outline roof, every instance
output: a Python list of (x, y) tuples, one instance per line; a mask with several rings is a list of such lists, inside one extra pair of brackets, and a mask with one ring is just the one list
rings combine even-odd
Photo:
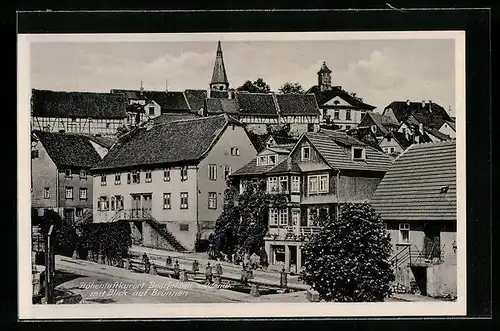
[(318, 73), (325, 72), (330, 73), (332, 72), (327, 66), (325, 61), (323, 61), (323, 63), (319, 71), (318, 72)]
[(90, 140), (108, 149), (112, 147), (117, 141), (119, 139), (109, 137), (105, 137), (93, 135), (86, 135), (89, 139)]
[[(372, 171), (383, 172), (387, 171), (392, 161), (386, 154), (353, 138), (342, 132), (331, 131), (329, 132), (322, 131), (318, 132), (305, 132), (302, 137), (308, 139), (313, 146), (321, 155), (332, 168), (338, 169)], [(354, 145), (365, 148), (366, 160), (352, 160), (351, 153), (351, 149)]]
[(288, 173), (292, 172), (296, 173), (300, 173), (301, 171), (300, 167), (297, 164), (289, 155), (288, 157), (275, 166), (271, 169), (265, 172), (269, 174), (276, 173)]
[(210, 98), (206, 99), (206, 108), (208, 113), (216, 114), (220, 113), (237, 114), (238, 112), (239, 107), (236, 100), (235, 99), (215, 98)]
[(403, 150), (409, 147), (412, 143), (407, 139), (405, 134), (400, 132), (394, 131), (392, 131), (386, 135), (385, 138), (387, 139), (388, 137), (392, 138), (396, 140)]
[[(371, 119), (373, 123), (377, 126), (383, 135), (386, 135), (391, 127), (397, 128), (400, 125), (391, 118), (391, 117), (370, 111), (368, 111), (365, 115), (366, 117)], [(364, 123), (365, 119), (363, 116), (362, 123), (363, 121)]]
[(305, 95), (301, 94), (280, 94), (276, 95), (277, 100), (281, 115), (307, 115), (318, 116), (320, 115), (320, 111), (314, 94), (310, 93)]
[(120, 139), (116, 145), (108, 153), (100, 163), (95, 166), (92, 170), (104, 170), (120, 168), (127, 168), (141, 166), (178, 163), (197, 163), (209, 150), (229, 123), (240, 124), (226, 114), (221, 116), (202, 117), (194, 119), (178, 120), (154, 125), (150, 128), (140, 128)]
[(445, 141), (441, 142), (417, 144), (412, 145), (396, 159), (390, 169), (386, 174), (371, 199), (371, 204), (384, 220), (456, 220), (457, 216), (456, 191), (456, 141)]
[(153, 123), (156, 124), (161, 124), (168, 123), (174, 121), (192, 119), (201, 118), (195, 114), (191, 113), (166, 113), (152, 119)]
[(32, 89), (32, 116), (39, 117), (72, 118), (116, 119), (122, 119), (126, 117), (127, 100), (124, 96), (107, 93), (79, 92), (69, 92)]
[(222, 49), (220, 41), (218, 43), (216, 55), (216, 59), (214, 65), (213, 73), (212, 78), (210, 83), (213, 84), (221, 83), (225, 84), (229, 84), (228, 81), (226, 72), (224, 64), (223, 55)]
[[(439, 129), (445, 121), (452, 121), (445, 109), (439, 105), (435, 103), (400, 101), (394, 101), (383, 110), (391, 109), (399, 122), (406, 121), (410, 115), (414, 115), (417, 120), (427, 126)], [(428, 111), (430, 107), (431, 111)]]
[(118, 89), (111, 89), (110, 93), (113, 94), (118, 94), (125, 95), (125, 97), (129, 100), (145, 100), (146, 98), (145, 96), (141, 90), (136, 90)]
[[(456, 131), (456, 126), (454, 121), (446, 121), (447, 124), (455, 131)], [(444, 126), (444, 123), (443, 124)]]
[(58, 168), (64, 167), (87, 168), (91, 168), (101, 160), (101, 158), (90, 142), (89, 137), (84, 135), (65, 133), (58, 133), (39, 131), (32, 131), (38, 138), (46, 150), (48, 154)]
[(443, 133), (436, 129), (431, 128), (427, 127), (424, 127), (424, 131), (425, 130), (427, 134), (433, 135), (435, 137), (443, 141), (452, 139), (450, 136)]
[(205, 99), (207, 98), (207, 91), (205, 90), (200, 90), (188, 89), (184, 91), (185, 96), (187, 100), (189, 108), (194, 111), (197, 111), (203, 108)]
[(347, 134), (364, 143), (380, 151), (382, 151), (381, 147), (379, 146), (379, 142), (377, 139), (376, 135), (372, 132), (370, 127), (356, 127), (346, 131)]
[(228, 98), (230, 93), (229, 91), (215, 90), (210, 90), (209, 94), (211, 98)]
[(273, 95), (272, 93), (256, 93), (240, 92), (236, 92), (235, 97), (239, 106), (239, 110), (241, 115), (253, 115), (278, 116), (277, 110)]
[(369, 111), (374, 109), (377, 107), (364, 103), (361, 98), (358, 98), (350, 94), (339, 86), (332, 86), (331, 89), (322, 91), (320, 89), (316, 84), (315, 86), (311, 87), (307, 93), (313, 93), (316, 97), (319, 107), (322, 107), (324, 103), (328, 102), (328, 101), (337, 96), (343, 99), (347, 102), (352, 105), (353, 108), (363, 110)]
[(287, 137), (271, 134), (268, 138), (267, 140), (268, 142), (271, 137), (276, 143), (276, 145), (284, 145), (295, 144), (298, 140), (297, 138), (291, 137)]
[(184, 94), (184, 92), (178, 91), (170, 91), (166, 93), (167, 95), (163, 104), (160, 104), (162, 108), (162, 111), (167, 111), (186, 110), (190, 110), (190, 108), (187, 102), (187, 100)]

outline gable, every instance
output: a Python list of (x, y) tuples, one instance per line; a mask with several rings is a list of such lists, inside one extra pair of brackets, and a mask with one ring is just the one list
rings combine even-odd
[(331, 107), (338, 106), (344, 106), (348, 107), (349, 106), (354, 106), (339, 96), (335, 96), (337, 97), (332, 98), (323, 104), (323, 106), (333, 106)]
[[(331, 168), (319, 152), (308, 139), (304, 136), (295, 147), (291, 154), (292, 160), (304, 171), (312, 170), (329, 169)], [(302, 160), (302, 151), (303, 147), (309, 147), (310, 155), (309, 160)]]

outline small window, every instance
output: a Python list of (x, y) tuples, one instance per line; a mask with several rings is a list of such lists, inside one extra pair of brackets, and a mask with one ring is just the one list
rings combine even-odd
[(339, 110), (335, 110), (334, 113), (334, 119), (337, 120), (341, 117), (340, 116)]
[(269, 177), (268, 180), (267, 185), (267, 189), (268, 193), (272, 193), (277, 191), (277, 177)]
[(108, 197), (104, 196), (100, 196), (98, 202), (98, 210), (102, 211), (106, 211), (109, 210), (109, 204)]
[(302, 161), (309, 160), (310, 160), (310, 147), (302, 147), (302, 152), (301, 156)]
[(188, 192), (181, 192), (180, 195), (180, 201), (181, 199), (180, 205), (180, 209), (188, 209)]
[(313, 123), (309, 123), (307, 126), (307, 131), (310, 132), (314, 132), (314, 125)]
[(65, 176), (69, 178), (73, 177), (72, 176), (72, 172), (71, 169), (66, 169), (65, 172)]
[(318, 180), (317, 176), (309, 176), (308, 188), (308, 192), (311, 193), (317, 193), (318, 191)]
[(121, 183), (121, 174), (117, 173), (119, 174), (115, 174), (115, 185), (120, 185)]
[(131, 172), (127, 173), (127, 183), (130, 184), (131, 182), (131, 173), (129, 173)]
[(133, 171), (132, 174), (132, 183), (140, 183), (140, 172), (138, 171)]
[(147, 170), (145, 173), (145, 182), (148, 183), (152, 182), (152, 172), (151, 170)]
[(115, 199), (116, 207), (115, 205), (117, 211), (118, 210), (123, 210), (124, 208), (123, 196), (118, 195), (114, 197)]
[(351, 110), (346, 110), (346, 120), (350, 121), (351, 119)]
[(110, 128), (111, 123), (110, 122), (106, 122), (106, 128)]
[(86, 188), (80, 188), (80, 195), (79, 193), (80, 200), (87, 200), (88, 196), (88, 189)]
[(232, 173), (232, 169), (231, 166), (224, 166), (224, 179), (227, 180), (231, 174)]
[(104, 174), (102, 174), (101, 177), (101, 186), (106, 186), (107, 184), (107, 178), (105, 177), (108, 177)]
[(66, 187), (65, 192), (65, 198), (68, 199), (73, 199), (73, 187)]
[(323, 193), (328, 192), (328, 175), (323, 175), (319, 176), (319, 192)]
[(286, 209), (282, 209), (280, 210), (279, 211), (279, 225), (284, 226), (288, 225), (288, 210)]
[(86, 170), (81, 170), (80, 173), (80, 177), (81, 179), (85, 179), (87, 178), (87, 174)]
[(209, 164), (208, 169), (209, 175), (209, 179), (212, 180), (216, 180), (217, 178), (217, 166), (213, 164)]
[(163, 174), (164, 181), (170, 181), (170, 169), (164, 169)]
[(188, 170), (186, 166), (184, 167), (182, 167), (180, 171), (181, 177), (181, 181), (186, 181), (188, 178)]
[(113, 196), (111, 199), (110, 209), (113, 211), (115, 210), (115, 207), (116, 197)]
[(409, 223), (400, 223), (399, 226), (399, 243), (402, 244), (409, 244), (410, 242), (410, 237), (409, 239), (410, 233), (410, 227)]
[(292, 176), (291, 179), (291, 189), (292, 193), (300, 193), (300, 177), (298, 176)]
[(277, 156), (275, 155), (269, 155), (268, 162), (269, 165), (273, 165), (277, 163), (276, 162)]
[(230, 152), (231, 150), (231, 155), (235, 156), (239, 156), (240, 155), (239, 148), (237, 147), (231, 147)]
[(211, 209), (217, 209), (217, 193), (215, 192), (209, 192), (208, 195), (208, 208)]
[(181, 223), (179, 225), (179, 231), (189, 231), (189, 224)]
[(77, 218), (78, 217), (82, 217), (83, 215), (83, 208), (76, 208), (75, 213)]
[(155, 115), (155, 108), (153, 107), (149, 107), (149, 115)]
[(163, 196), (163, 209), (171, 209), (171, 193), (164, 193)]
[(39, 150), (32, 150), (31, 153), (31, 157), (32, 159), (39, 158)]
[(353, 147), (352, 151), (353, 159), (356, 160), (365, 159), (365, 148)]
[(49, 199), (50, 197), (50, 188), (48, 187), (44, 187), (44, 191), (43, 189), (44, 195), (44, 199)]
[(266, 156), (259, 156), (258, 161), (258, 162), (260, 166), (267, 165), (268, 157)]
[(278, 209), (274, 208), (271, 208), (269, 212), (269, 223), (271, 226), (275, 226), (278, 225)]
[(280, 192), (284, 193), (288, 193), (288, 177), (286, 176), (281, 176), (279, 177), (280, 187)]

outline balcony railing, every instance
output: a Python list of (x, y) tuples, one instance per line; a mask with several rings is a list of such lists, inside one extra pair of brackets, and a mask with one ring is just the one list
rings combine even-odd
[(109, 222), (117, 221), (121, 220), (138, 221), (144, 221), (151, 220), (154, 218), (151, 214), (151, 210), (149, 209), (125, 209), (117, 211), (110, 219)]
[(268, 233), (268, 237), (278, 240), (286, 240), (303, 241), (308, 239), (315, 234), (320, 232), (321, 227), (317, 226), (288, 226), (282, 227), (277, 229), (277, 233)]

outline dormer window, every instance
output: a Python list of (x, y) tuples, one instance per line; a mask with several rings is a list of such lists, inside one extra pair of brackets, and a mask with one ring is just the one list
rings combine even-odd
[(352, 150), (352, 159), (355, 160), (363, 160), (366, 158), (365, 153), (365, 149), (361, 147), (353, 147)]
[(301, 152), (301, 160), (303, 161), (310, 160), (310, 147), (307, 146), (303, 146)]
[(269, 155), (268, 162), (269, 165), (273, 165), (276, 164), (276, 157), (277, 159), (276, 155)]
[(258, 165), (263, 166), (263, 165), (267, 165), (268, 164), (268, 160), (267, 156), (259, 156), (258, 159)]

